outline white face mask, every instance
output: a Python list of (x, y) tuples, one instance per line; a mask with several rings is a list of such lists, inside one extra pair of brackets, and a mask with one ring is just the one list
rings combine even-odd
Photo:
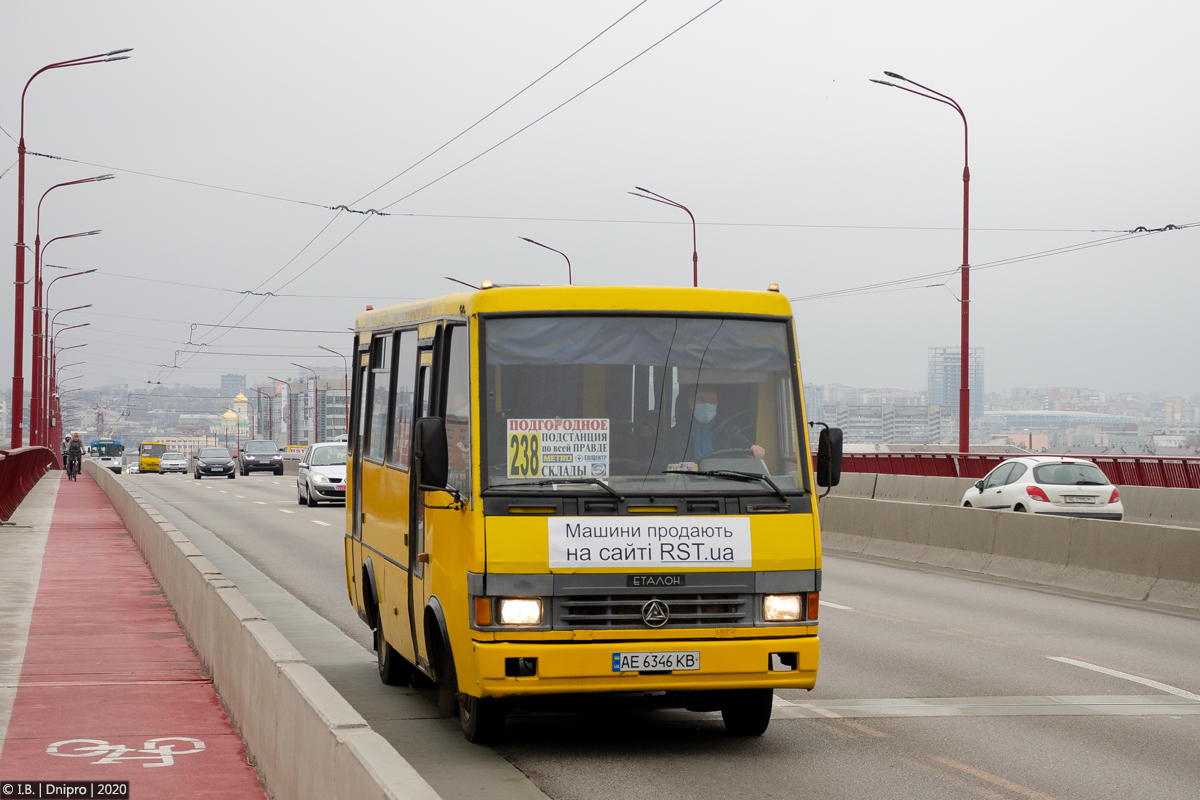
[(697, 403), (694, 409), (694, 416), (697, 422), (703, 426), (711, 423), (715, 417), (717, 410), (716, 404), (701, 403)]

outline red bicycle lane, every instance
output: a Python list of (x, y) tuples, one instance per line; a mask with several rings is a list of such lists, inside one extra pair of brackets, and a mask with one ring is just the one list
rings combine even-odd
[(0, 761), (0, 781), (128, 781), (131, 798), (262, 798), (267, 797), (238, 736), (161, 589), (107, 497), (91, 477), (85, 474), (60, 486), (52, 516), (16, 695)]

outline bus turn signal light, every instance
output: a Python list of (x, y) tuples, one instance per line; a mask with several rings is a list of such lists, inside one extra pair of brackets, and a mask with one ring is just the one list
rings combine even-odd
[(819, 605), (819, 592), (810, 592), (807, 597), (807, 621), (815, 621), (818, 619)]
[(490, 598), (484, 597), (476, 597), (474, 601), (475, 611), (475, 624), (480, 627), (486, 627), (493, 625), (492, 612), (492, 606)]

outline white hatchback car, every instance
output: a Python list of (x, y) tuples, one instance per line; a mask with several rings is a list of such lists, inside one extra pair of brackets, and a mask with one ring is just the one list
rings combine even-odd
[(1087, 460), (1064, 457), (1020, 457), (1006, 460), (967, 490), (962, 499), (962, 506), (1073, 517), (1081, 517), (1119, 521), (1123, 519), (1123, 507), (1118, 490), (1095, 464)]

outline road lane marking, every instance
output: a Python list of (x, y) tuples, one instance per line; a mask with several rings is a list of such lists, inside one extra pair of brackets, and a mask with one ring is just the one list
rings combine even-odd
[(241, 499), (245, 499), (245, 497), (241, 495), (235, 495), (235, 497)]
[(900, 760), (924, 773), (983, 797), (993, 800), (1007, 800), (1006, 796), (987, 788), (976, 785), (956, 775), (915, 760), (901, 757)]
[(262, 505), (266, 505), (268, 504), (262, 501), (255, 501), (257, 505), (258, 504)]
[(788, 701), (784, 699), (777, 695), (773, 695), (773, 700), (772, 702), (773, 706), (780, 707), (794, 706), (795, 704)]
[(322, 526), (327, 527), (332, 526), (328, 523), (322, 521), (316, 520), (312, 520), (313, 523)]
[(791, 704), (799, 708), (808, 709), (821, 716), (829, 718), (839, 719), (843, 716), (828, 709), (818, 707), (810, 703), (805, 703), (803, 704)]
[(284, 509), (279, 509), (282, 513), (293, 514), (294, 512), (290, 510)]
[(229, 493), (224, 490), (219, 490), (221, 494), (222, 493)]
[(1053, 797), (984, 771), (945, 757), (937, 756), (931, 756), (932, 760), (961, 771), (1033, 800), (1054, 800)]
[(854, 610), (850, 607), (822, 600), (820, 600), (819, 603), (820, 605), (836, 609), (843, 610)]
[(1128, 673), (1065, 657), (1059, 657), (1047, 656), (1051, 660), (1073, 665), (1100, 673), (1148, 686), (1189, 700), (1200, 701), (1200, 695), (1153, 680)]
[(1171, 695), (1102, 695), (1098, 696), (1032, 696), (953, 698), (912, 698), (842, 699), (816, 703), (782, 705), (773, 702), (773, 719), (856, 718), (1037, 716), (1155, 716), (1200, 715), (1200, 702), (1190, 702)]

